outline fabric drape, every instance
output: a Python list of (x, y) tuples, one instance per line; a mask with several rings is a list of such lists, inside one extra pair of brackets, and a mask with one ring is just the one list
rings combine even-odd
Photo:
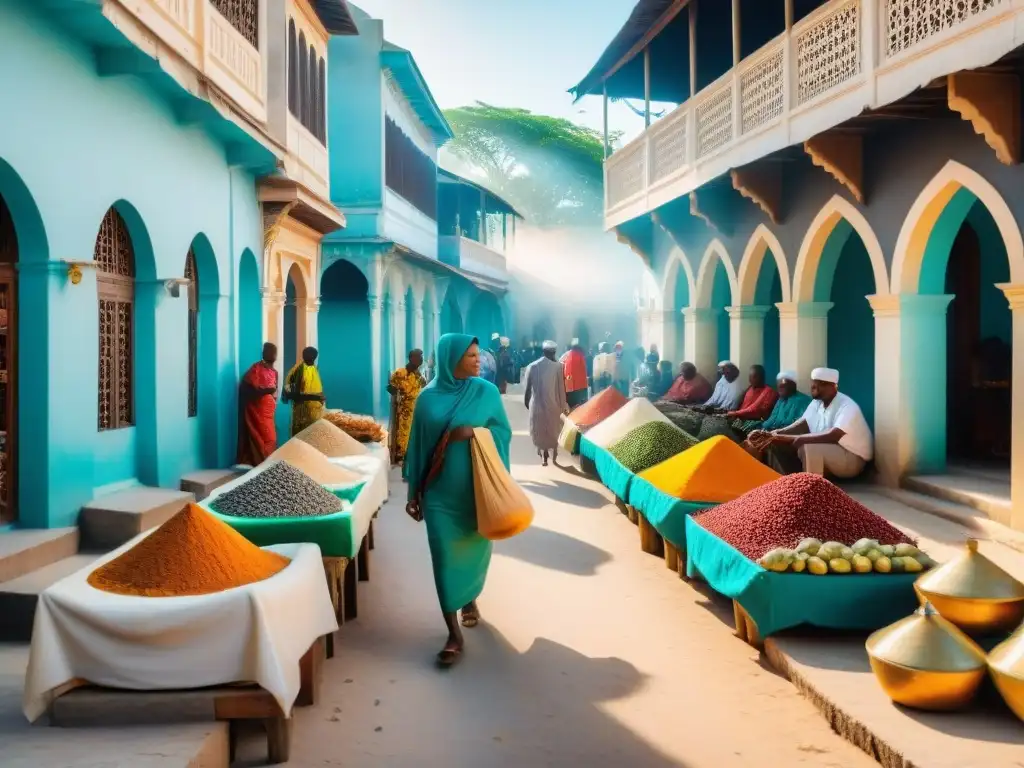
[[(323, 395), (323, 390), (322, 382), (318, 370), (315, 365), (310, 365), (300, 362), (291, 369), (286, 377), (286, 388), (292, 397), (296, 395)], [(321, 418), (325, 409), (325, 404), (317, 400), (293, 401), (291, 421), (291, 435), (294, 436)]]
[(238, 464), (255, 466), (263, 462), (277, 447), (276, 427), (274, 419), (276, 404), (276, 394), (258, 395), (255, 391), (263, 389), (277, 388), (277, 370), (260, 361), (250, 367), (241, 381), (239, 396), (240, 410), (238, 447), (236, 460)]

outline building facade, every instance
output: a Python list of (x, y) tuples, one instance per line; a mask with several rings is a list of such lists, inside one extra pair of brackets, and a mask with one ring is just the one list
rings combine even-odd
[[(982, 503), (990, 517), (1024, 530), (1024, 388), (1024, 248), (1018, 223), (1024, 216), (1020, 161), (1020, 22), (1024, 4), (1015, 0), (900, 0), (644, 1), (575, 92), (644, 101), (648, 129), (606, 159), (606, 224), (645, 261), (651, 274), (641, 313), (642, 335), (707, 373), (722, 358), (797, 371), (805, 387), (812, 367), (826, 364), (841, 371), (840, 388), (859, 401), (875, 430), (878, 474), (886, 485), (980, 467), (987, 478), (1000, 478), (1010, 492)], [(652, 116), (651, 102), (677, 105), (658, 120)]]
[[(0, 310), (3, 472), (0, 526), (53, 527), (74, 525), (81, 506), (96, 497), (134, 486), (177, 487), (181, 476), (198, 469), (229, 466), (235, 459), (238, 376), (257, 358), (266, 320), (272, 339), (278, 272), (304, 257), (308, 284), (315, 285), (318, 237), (344, 223), (327, 198), (325, 153), (309, 147), (311, 136), (324, 136), (325, 109), (316, 107), (326, 66), (326, 34), (353, 34), (355, 29), (342, 0), (199, 0), (84, 3), (72, 13), (63, 3), (4, 0), (0, 4), (0, 79), (9, 118), (0, 121)], [(296, 125), (287, 107), (288, 31), (283, 14), (316, 32), (301, 59), (311, 105), (318, 116)]]
[(510, 320), (502, 305), (508, 282), (505, 257), (490, 229), (514, 216), (509, 207), (471, 182), (438, 169), (438, 151), (452, 136), (451, 129), (435, 101), (411, 53), (385, 40), (383, 23), (352, 7), (360, 36), (331, 39), (328, 77), (331, 199), (346, 217), (347, 226), (325, 237), (320, 278), (318, 329), (322, 377), (329, 406), (384, 416), (388, 406), (386, 388), (391, 372), (404, 364), (411, 348), (433, 349), (441, 333), (469, 330), (486, 343), (492, 332), (507, 334)]

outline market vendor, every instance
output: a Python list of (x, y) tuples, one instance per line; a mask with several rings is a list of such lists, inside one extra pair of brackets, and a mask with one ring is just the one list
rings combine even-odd
[(696, 366), (690, 362), (684, 362), (680, 365), (679, 374), (663, 397), (664, 400), (684, 405), (690, 405), (704, 403), (712, 395), (712, 387), (705, 377), (698, 373)]
[(240, 413), (238, 422), (239, 430), (236, 462), (241, 465), (255, 466), (263, 462), (277, 447), (275, 415), (278, 378), (275, 366), (277, 358), (277, 346), (267, 341), (263, 346), (261, 360), (253, 364), (248, 370), (240, 383), (239, 394)]
[(593, 394), (596, 394), (608, 387), (613, 383), (615, 357), (612, 353), (608, 342), (601, 342), (598, 347), (598, 354), (593, 358), (592, 378)]
[(739, 369), (732, 361), (723, 361), (718, 364), (718, 369), (720, 376), (709, 399), (697, 407), (707, 413), (716, 413), (723, 414), (736, 409), (740, 405), (744, 389), (739, 377)]
[(291, 433), (293, 437), (321, 418), (325, 408), (325, 397), (320, 376), (315, 364), (318, 356), (318, 350), (310, 345), (302, 351), (301, 359), (287, 374), (282, 394), (282, 402), (292, 402)]
[(860, 408), (854, 400), (838, 390), (839, 371), (829, 368), (817, 368), (812, 371), (811, 395), (813, 399), (802, 416), (790, 426), (771, 431), (763, 447), (765, 462), (783, 474), (803, 471), (819, 475), (829, 474), (838, 478), (848, 479), (861, 475), (865, 466), (873, 457), (873, 440), (870, 428)]
[(775, 388), (767, 385), (764, 366), (756, 364), (750, 367), (748, 378), (749, 385), (744, 394), (739, 409), (727, 412), (726, 416), (731, 420), (735, 420), (734, 427), (744, 435), (748, 433), (771, 414), (778, 399), (778, 394)]
[(742, 446), (754, 457), (762, 461), (764, 451), (758, 447), (770, 438), (770, 432), (788, 427), (801, 418), (812, 401), (810, 396), (798, 390), (795, 372), (786, 370), (778, 373), (776, 389), (778, 397), (769, 417), (761, 422), (755, 422), (747, 431), (747, 439)]

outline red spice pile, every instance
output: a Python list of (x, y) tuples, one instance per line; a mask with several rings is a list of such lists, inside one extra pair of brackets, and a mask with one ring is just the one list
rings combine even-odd
[(805, 538), (813, 537), (823, 541), (835, 541), (849, 545), (863, 538), (873, 539), (882, 544), (917, 543), (823, 477), (807, 473), (798, 473), (783, 477), (754, 489), (736, 499), (695, 515), (695, 522), (751, 559), (755, 561), (767, 552), (778, 547), (794, 548)]
[(603, 390), (597, 395), (575, 409), (569, 414), (568, 419), (582, 430), (595, 426), (608, 418), (628, 402), (627, 398), (617, 389), (610, 387)]

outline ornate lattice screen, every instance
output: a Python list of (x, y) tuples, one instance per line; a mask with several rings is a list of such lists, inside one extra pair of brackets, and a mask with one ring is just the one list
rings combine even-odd
[(97, 280), (99, 312), (99, 339), (98, 426), (100, 430), (115, 429), (130, 426), (134, 423), (134, 368), (133, 364), (135, 272), (134, 254), (130, 235), (122, 217), (111, 207), (104, 216), (96, 242), (94, 256), (97, 266)]

